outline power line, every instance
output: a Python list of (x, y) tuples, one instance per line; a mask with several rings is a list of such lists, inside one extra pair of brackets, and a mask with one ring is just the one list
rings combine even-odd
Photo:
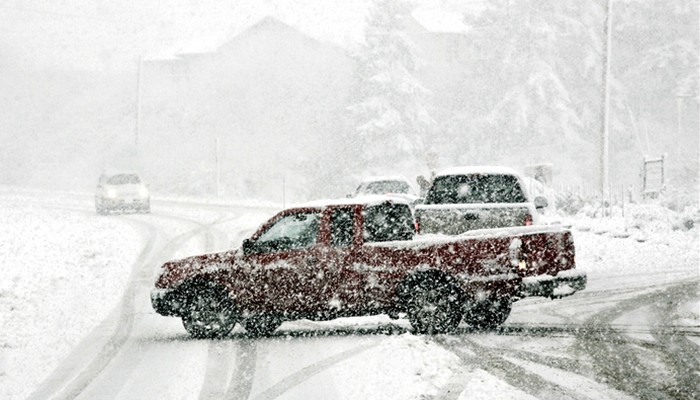
[(70, 18), (79, 19), (96, 20), (110, 22), (118, 22), (122, 23), (127, 21), (119, 20), (109, 19), (97, 16), (91, 15), (65, 13), (32, 9), (23, 8), (5, 5), (0, 5), (0, 9), (10, 10), (24, 13), (44, 15), (56, 17)]

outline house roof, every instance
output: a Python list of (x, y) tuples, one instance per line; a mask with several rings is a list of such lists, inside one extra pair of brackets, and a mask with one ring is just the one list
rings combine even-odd
[[(296, 31), (310, 39), (349, 48), (356, 46), (364, 40), (364, 25), (365, 11), (360, 7), (353, 7), (353, 13), (344, 15), (342, 19), (336, 18), (326, 18), (318, 13), (310, 13), (304, 18), (298, 16), (280, 16), (281, 11), (274, 14), (266, 14), (259, 18), (249, 18), (235, 25), (227, 32), (214, 33), (204, 36), (195, 37), (147, 58), (149, 60), (164, 60), (182, 58), (189, 56), (215, 53), (228, 43), (247, 32), (258, 30), (285, 30)], [(412, 12), (407, 29), (412, 32), (429, 33), (451, 33), (464, 34), (470, 29), (464, 22), (464, 12), (447, 10), (439, 8), (430, 8), (425, 7), (416, 9)]]

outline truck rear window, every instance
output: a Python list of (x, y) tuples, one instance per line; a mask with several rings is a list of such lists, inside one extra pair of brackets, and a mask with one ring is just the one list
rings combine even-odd
[(404, 204), (398, 204), (388, 203), (375, 206), (368, 207), (363, 211), (364, 227), (363, 235), (365, 242), (379, 242), (405, 240), (409, 240), (413, 238), (415, 231), (412, 213), (408, 205)]
[(527, 201), (517, 178), (511, 175), (474, 174), (472, 175), (449, 175), (436, 177), (427, 195), (425, 204), (464, 204), (487, 203), (522, 203)]

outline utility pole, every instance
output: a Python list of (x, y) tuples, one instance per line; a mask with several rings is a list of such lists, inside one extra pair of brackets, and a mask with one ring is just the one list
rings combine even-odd
[(216, 195), (217, 197), (221, 197), (221, 179), (220, 168), (219, 151), (220, 147), (219, 143), (219, 139), (217, 136), (215, 139), (215, 157), (216, 179)]
[(139, 56), (138, 62), (137, 77), (137, 88), (136, 111), (134, 147), (135, 151), (136, 158), (138, 159), (139, 151), (139, 137), (141, 126), (141, 111), (142, 93), (141, 89), (142, 61), (142, 56)]
[(603, 214), (605, 213), (605, 208), (604, 203), (606, 190), (609, 180), (609, 141), (610, 87), (609, 83), (611, 70), (611, 57), (612, 15), (612, 0), (607, 0), (606, 11), (604, 58), (603, 75), (604, 96), (602, 114), (602, 127), (600, 149), (600, 191)]

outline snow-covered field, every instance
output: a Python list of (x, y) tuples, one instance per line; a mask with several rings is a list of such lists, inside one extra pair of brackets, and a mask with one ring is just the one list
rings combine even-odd
[[(0, 399), (21, 399), (33, 392), (63, 358), (119, 304), (135, 264), (153, 235), (138, 219), (151, 217), (97, 217), (85, 200), (59, 201), (51, 205), (29, 193), (19, 197), (0, 197), (0, 257), (3, 267), (3, 278), (0, 283)], [(626, 218), (593, 219), (582, 217), (567, 219), (562, 222), (571, 224), (575, 235), (578, 267), (589, 274), (587, 293), (632, 287), (653, 288), (661, 284), (700, 277), (698, 226), (690, 228), (679, 223), (679, 215), (661, 207), (645, 205), (631, 207)], [(480, 368), (464, 372), (464, 361), (426, 337), (401, 332), (370, 348), (359, 336), (354, 352), (363, 356), (343, 359), (309, 380), (309, 384), (293, 388), (283, 393), (285, 398), (313, 398), (314, 380), (331, 380), (338, 391), (326, 394), (333, 398), (353, 399), (358, 398), (424, 398), (441, 395), (458, 376), (462, 385), (460, 399), (489, 398), (495, 389), (502, 399), (520, 399), (532, 397)], [(392, 322), (385, 316), (314, 323), (303, 321), (285, 323), (281, 329), (292, 332), (318, 328), (375, 326), (382, 323), (408, 328), (404, 321)], [(676, 324), (700, 331), (700, 295), (680, 306), (674, 318)], [(248, 219), (244, 217), (226, 222), (227, 241), (240, 241), (240, 235), (256, 226), (265, 213), (258, 213)], [(516, 304), (509, 323), (547, 324), (549, 316), (527, 313), (528, 306), (538, 301), (529, 299)], [(189, 208), (190, 216), (206, 223), (213, 221), (216, 213)], [(177, 251), (178, 257), (202, 251), (195, 245)], [(171, 222), (170, 234), (189, 229)], [(290, 365), (280, 365), (275, 368), (282, 379)], [(629, 317), (627, 323), (645, 324), (643, 318)], [(330, 346), (322, 357), (343, 352)], [(388, 381), (381, 376), (388, 371), (395, 377)], [(252, 387), (252, 393), (264, 393), (265, 388)], [(379, 373), (365, 365), (382, 366)], [(642, 341), (645, 336), (630, 332)], [(362, 387), (350, 382), (363, 382)]]

